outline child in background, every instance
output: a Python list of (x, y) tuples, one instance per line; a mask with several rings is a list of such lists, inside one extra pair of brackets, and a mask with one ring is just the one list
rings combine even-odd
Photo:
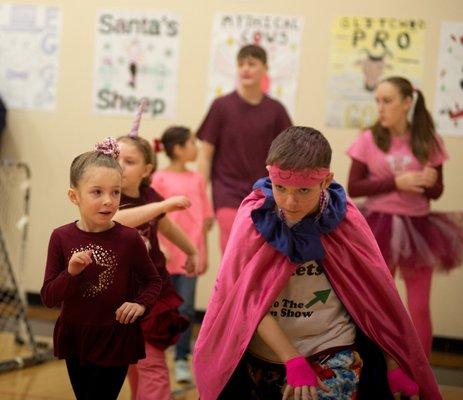
[(166, 364), (164, 350), (178, 339), (179, 334), (187, 328), (184, 317), (179, 314), (178, 309), (182, 302), (173, 287), (165, 267), (165, 258), (159, 247), (157, 236), (158, 230), (186, 253), (185, 268), (189, 273), (198, 273), (199, 267), (197, 250), (182, 230), (164, 214), (165, 213), (190, 207), (190, 201), (182, 195), (165, 200), (149, 186), (151, 175), (156, 165), (155, 156), (148, 141), (138, 136), (138, 127), (145, 104), (141, 103), (132, 131), (128, 135), (119, 138), (120, 154), (118, 159), (123, 171), (122, 178), (122, 193), (120, 210), (115, 214), (115, 220), (129, 226), (136, 227), (144, 239), (152, 259), (158, 268), (163, 279), (163, 287), (158, 303), (144, 319), (142, 325), (145, 338), (146, 358), (129, 368), (129, 379), (134, 399), (170, 400), (171, 396), (168, 368)]
[(268, 69), (267, 54), (263, 47), (253, 44), (242, 46), (237, 55), (237, 89), (214, 100), (197, 132), (197, 136), (202, 142), (198, 165), (199, 170), (207, 182), (211, 181), (213, 204), (220, 233), (220, 243), (223, 254), (236, 213), (242, 201), (250, 191), (254, 182), (265, 173), (265, 159), (272, 140), (283, 130), (293, 124), (284, 106), (277, 100), (263, 92), (262, 87), (266, 79)]
[(406, 285), (408, 309), (427, 355), (431, 354), (432, 340), (432, 331), (430, 309), (431, 282), (433, 270), (449, 270), (463, 264), (463, 230), (461, 213), (444, 213), (430, 212), (430, 200), (437, 200), (443, 192), (443, 164), (448, 157), (442, 141), (436, 134), (431, 116), (427, 110), (422, 92), (413, 88), (409, 81), (401, 77), (391, 77), (382, 81), (377, 87), (375, 96), (377, 103), (379, 118), (372, 128), (361, 133), (348, 151), (352, 159), (348, 189), (352, 197), (367, 196), (362, 211), (373, 232), (386, 262), (393, 274), (399, 269)]
[[(165, 169), (154, 173), (151, 185), (159, 194), (165, 198), (184, 195), (189, 198), (192, 206), (187, 209), (173, 212), (168, 216), (182, 228), (199, 251), (199, 274), (203, 274), (207, 267), (207, 245), (206, 235), (212, 224), (213, 212), (207, 197), (205, 181), (201, 174), (188, 169), (186, 163), (196, 161), (198, 152), (194, 136), (188, 128), (178, 126), (174, 126), (165, 131), (161, 139), (162, 146), (170, 160), (170, 165)], [(167, 269), (170, 274), (175, 288), (184, 301), (179, 310), (193, 321), (194, 315), (196, 280), (196, 275), (187, 274), (184, 268), (187, 256), (162, 235), (160, 235), (161, 246), (167, 255)], [(181, 336), (176, 345), (175, 364), (175, 373), (177, 382), (187, 383), (191, 381), (191, 374), (189, 365), (187, 360), (190, 353), (191, 325)]]
[[(128, 365), (145, 356), (143, 335), (138, 318), (148, 312), (161, 290), (161, 279), (149, 256), (143, 241), (136, 230), (116, 223), (112, 219), (118, 208), (121, 194), (121, 169), (117, 161), (118, 147), (115, 139), (109, 139), (97, 145), (95, 151), (84, 153), (75, 158), (71, 166), (71, 186), (68, 193), (70, 200), (79, 207), (80, 220), (53, 230), (50, 240), (44, 282), (41, 293), (43, 303), (48, 307), (61, 306), (61, 312), (55, 326), (54, 337), (54, 354), (59, 358), (64, 358), (73, 389), (77, 399), (116, 399), (124, 381)], [(136, 279), (139, 285), (133, 285)]]
[(235, 220), (216, 284), (196, 344), (193, 364), (200, 400), (234, 400), (239, 399), (268, 400), (305, 399), (319, 400), (390, 399), (404, 394), (414, 400), (442, 400), (434, 377), (413, 326), (398, 294), (392, 278), (366, 221), (352, 202), (348, 199), (342, 186), (333, 181), (333, 174), (330, 169), (331, 147), (320, 132), (308, 127), (291, 127), (282, 132), (272, 143), (266, 162), (269, 176), (256, 182), (254, 190), (242, 203)]

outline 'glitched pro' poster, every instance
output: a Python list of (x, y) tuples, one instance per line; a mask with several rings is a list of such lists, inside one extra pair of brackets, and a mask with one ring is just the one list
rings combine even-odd
[(421, 86), (423, 70), (423, 57), (425, 30), (426, 26), (423, 20), (412, 18), (339, 17), (333, 21), (331, 33), (331, 45), (330, 66), (326, 122), (328, 126), (345, 127), (364, 127), (373, 123), (376, 118), (376, 109), (374, 101), (374, 91), (378, 83), (383, 79), (389, 76), (402, 76), (408, 79), (417, 87)]

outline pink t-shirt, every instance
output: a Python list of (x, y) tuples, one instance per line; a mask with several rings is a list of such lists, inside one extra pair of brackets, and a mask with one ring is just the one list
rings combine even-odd
[[(421, 171), (425, 166), (419, 162), (412, 152), (410, 145), (410, 135), (408, 134), (401, 137), (392, 136), (390, 148), (387, 152), (384, 152), (376, 146), (371, 130), (368, 130), (361, 133), (354, 143), (351, 145), (347, 152), (350, 157), (367, 165), (371, 178), (376, 179), (387, 179), (408, 171)], [(430, 209), (429, 199), (423, 194), (396, 190), (389, 192), (368, 197), (365, 203), (365, 207), (370, 211), (411, 216), (420, 216), (428, 214)], [(429, 162), (432, 167), (436, 167), (443, 164), (448, 158), (447, 152), (439, 138), (439, 149), (433, 152), (430, 156)]]
[[(199, 173), (191, 171), (181, 172), (174, 172), (162, 170), (156, 172), (153, 176), (151, 185), (159, 194), (165, 198), (180, 195), (185, 195), (191, 200), (191, 207), (185, 210), (176, 211), (169, 213), (169, 218), (180, 226), (199, 250), (200, 258), (200, 262), (204, 264), (206, 261), (206, 249), (203, 232), (205, 219), (213, 216), (212, 208), (206, 194), (206, 186), (203, 178)], [(185, 274), (183, 267), (186, 261), (186, 256), (181, 250), (160, 234), (159, 235), (161, 245), (167, 252), (167, 270), (172, 274)]]

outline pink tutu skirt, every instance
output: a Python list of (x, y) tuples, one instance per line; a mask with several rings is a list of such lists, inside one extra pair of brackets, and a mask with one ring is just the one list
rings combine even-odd
[(387, 264), (391, 269), (399, 267), (403, 273), (425, 267), (440, 270), (447, 271), (463, 264), (463, 212), (432, 212), (425, 216), (416, 217), (373, 212), (360, 208), (368, 223), (376, 239)]

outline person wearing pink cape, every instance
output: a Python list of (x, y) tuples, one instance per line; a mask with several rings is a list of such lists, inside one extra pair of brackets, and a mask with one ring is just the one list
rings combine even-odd
[(431, 115), (427, 110), (424, 98), (420, 90), (414, 88), (407, 79), (400, 77), (390, 77), (380, 82), (375, 93), (378, 110), (378, 121), (369, 129), (361, 133), (350, 147), (347, 154), (353, 159), (349, 175), (348, 192), (353, 197), (365, 196), (366, 200), (360, 208), (374, 234), (386, 262), (393, 274), (399, 270), (406, 286), (408, 309), (428, 358), (432, 347), (432, 331), (430, 306), (431, 283), (433, 270), (448, 271), (463, 264), (463, 212), (431, 212), (430, 201), (438, 199), (443, 192), (443, 164), (448, 158), (443, 142), (436, 133)]
[(380, 399), (398, 398), (402, 395), (415, 399), (438, 400), (442, 397), (416, 332), (398, 294), (393, 280), (367, 223), (354, 204), (348, 199), (342, 186), (333, 181), (333, 174), (330, 170), (331, 147), (321, 133), (312, 128), (292, 127), (282, 132), (272, 143), (267, 160), (268, 177), (257, 181), (252, 192), (242, 203), (236, 217), (220, 270), (195, 347), (193, 364), (200, 400), (257, 399), (311, 399), (315, 400)]

